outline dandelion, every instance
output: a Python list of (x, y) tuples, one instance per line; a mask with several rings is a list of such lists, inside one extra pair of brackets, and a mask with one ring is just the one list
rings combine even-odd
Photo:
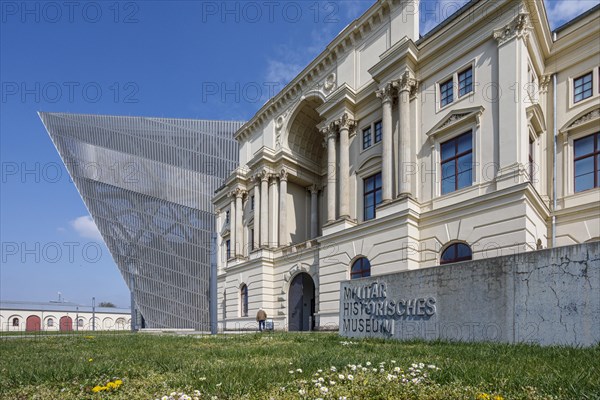
[(96, 386), (92, 389), (92, 392), (96, 393), (102, 391), (103, 389), (103, 387), (98, 385)]

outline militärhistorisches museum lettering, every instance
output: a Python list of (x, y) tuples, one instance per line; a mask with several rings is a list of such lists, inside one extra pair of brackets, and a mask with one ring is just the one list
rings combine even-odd
[(342, 297), (342, 313), (341, 317), (344, 331), (348, 332), (373, 333), (378, 333), (391, 336), (394, 334), (395, 321), (405, 319), (417, 320), (422, 319), (428, 319), (436, 313), (436, 301), (435, 297), (401, 298), (388, 299), (386, 283), (380, 282), (374, 282), (356, 287), (344, 287)]

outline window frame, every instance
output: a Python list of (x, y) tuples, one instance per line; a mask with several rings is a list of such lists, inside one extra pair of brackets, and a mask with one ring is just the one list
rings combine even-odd
[[(370, 277), (372, 268), (370, 262), (367, 257), (361, 256), (353, 261), (350, 266), (350, 280), (352, 280)], [(360, 268), (357, 272), (353, 271), (355, 266), (360, 263)], [(368, 267), (363, 269), (365, 262)]]
[[(594, 74), (592, 70), (588, 72), (583, 74), (573, 79), (573, 104), (577, 104), (592, 97), (594, 94)], [(588, 90), (582, 89), (585, 84), (590, 83), (589, 94), (586, 98), (584, 95)], [(588, 76), (590, 77), (589, 82), (582, 81)], [(576, 92), (578, 88), (582, 88), (581, 94)], [(577, 80), (582, 80), (581, 85), (577, 85)], [(576, 97), (579, 94), (582, 96), (581, 99), (577, 100)]]
[[(363, 197), (363, 212), (362, 216), (364, 221), (368, 221), (376, 219), (377, 215), (376, 210), (377, 206), (382, 202), (377, 203), (377, 193), (379, 192), (382, 197), (382, 191), (383, 183), (381, 175), (383, 172), (379, 171), (363, 178)], [(371, 206), (367, 206), (366, 198), (369, 194), (373, 194), (374, 198), (373, 211), (373, 218), (367, 218), (367, 207), (371, 208)], [(367, 181), (371, 179), (373, 180), (373, 189), (367, 187)], [(380, 177), (381, 186), (377, 188), (377, 178), (378, 174)]]
[(229, 238), (225, 240), (225, 248), (226, 260), (230, 260), (231, 258), (231, 238), (230, 240)]
[[(457, 73), (458, 92), (457, 94), (459, 99), (463, 97), (468, 95), (474, 91), (474, 81), (473, 77), (474, 75), (473, 71), (473, 67), (474, 66), (470, 65), (465, 68), (464, 68)], [(463, 74), (468, 71), (472, 72), (471, 73), (469, 86), (470, 84), (470, 90), (462, 94), (461, 93), (462, 88), (461, 87), (461, 74)]]
[[(473, 251), (471, 247), (468, 243), (460, 241), (456, 241), (450, 243), (443, 247), (440, 253), (439, 265), (446, 265), (466, 261), (471, 261), (473, 258)], [(470, 252), (470, 256), (457, 257), (449, 261), (443, 261), (444, 254), (452, 248), (460, 246), (466, 246)], [(458, 254), (458, 251), (455, 252)]]
[(246, 284), (242, 284), (240, 288), (240, 316), (243, 317), (248, 317), (248, 287)]
[[(569, 109), (579, 107), (584, 104), (588, 104), (589, 102), (593, 102), (600, 97), (600, 66), (596, 66), (594, 67), (579, 71), (578, 73), (573, 75), (568, 78), (568, 99)], [(575, 101), (575, 81), (584, 77), (590, 73), (592, 77), (591, 84), (591, 95), (586, 98), (582, 98), (581, 100)]]
[[(457, 103), (474, 95), (476, 83), (476, 64), (477, 58), (475, 58), (470, 61), (453, 70), (453, 71), (435, 82), (436, 102), (436, 112), (439, 112), (449, 107), (453, 104)], [(471, 87), (470, 91), (463, 93), (465, 94), (460, 95), (460, 84), (459, 75), (470, 69), (471, 71)], [(452, 88), (453, 92), (451, 101), (445, 104), (442, 104), (442, 86), (450, 81), (452, 81)]]
[[(439, 92), (440, 96), (439, 99), (440, 109), (446, 107), (454, 102), (454, 77), (451, 77), (440, 83), (439, 84)], [(449, 100), (445, 103), (443, 102), (449, 98)], [(444, 90), (447, 93), (444, 96)], [(448, 96), (448, 92), (450, 92), (450, 96)], [(444, 89), (446, 86), (448, 89)]]
[[(379, 120), (373, 123), (373, 145), (374, 145), (381, 142), (383, 133), (382, 130), (382, 120)], [(379, 128), (379, 136), (378, 133), (378, 126)]]
[[(598, 159), (600, 158), (600, 131), (586, 135), (573, 140), (573, 157), (572, 161), (573, 177), (573, 184), (572, 188), (574, 194), (581, 193), (598, 188), (600, 187), (599, 170), (600, 167)], [(583, 160), (588, 158), (592, 158), (593, 164), (593, 174), (594, 182), (592, 187), (580, 190), (577, 190), (577, 182), (576, 169), (575, 165), (577, 161)], [(577, 143), (578, 142), (589, 137), (593, 137), (593, 148), (591, 153), (587, 153), (583, 155), (577, 156), (575, 152)]]
[(373, 146), (372, 137), (372, 128), (369, 124), (369, 126), (362, 129), (362, 149), (365, 150)]
[[(440, 142), (440, 193), (442, 196), (447, 195), (472, 186), (475, 182), (473, 170), (475, 169), (473, 135), (473, 129), (469, 129), (469, 130)], [(470, 167), (471, 175), (470, 184), (459, 188), (459, 164), (458, 160), (471, 153), (471, 169)], [(448, 163), (454, 161), (454, 175), (455, 179), (454, 184), (454, 190), (444, 192), (444, 164)], [(445, 159), (442, 158), (442, 149), (445, 144), (455, 141), (455, 150), (453, 156)], [(458, 152), (458, 144), (460, 138), (467, 135), (470, 135), (470, 147), (468, 151)]]

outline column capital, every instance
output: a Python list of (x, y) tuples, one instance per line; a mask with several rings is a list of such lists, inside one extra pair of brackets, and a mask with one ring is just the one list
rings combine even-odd
[(389, 83), (384, 84), (381, 88), (375, 91), (376, 96), (381, 99), (382, 103), (391, 102), (392, 102), (394, 93), (394, 88), (392, 82), (387, 82)]
[(498, 47), (516, 38), (521, 38), (526, 42), (532, 29), (529, 13), (525, 9), (521, 8), (518, 15), (509, 23), (502, 28), (494, 30), (493, 37), (498, 41)]
[(285, 169), (281, 169), (278, 175), (280, 179), (280, 181), (287, 181), (288, 179), (288, 171)]
[(411, 97), (415, 94), (418, 87), (418, 81), (414, 77), (412, 73), (408, 69), (402, 73), (399, 79), (393, 82), (393, 86), (396, 87), (399, 93), (407, 91), (409, 92)]
[(231, 197), (239, 198), (243, 198), (243, 196), (247, 194), (247, 191), (243, 189), (239, 188), (235, 188), (231, 193)]
[(321, 190), (321, 186), (316, 184), (315, 184), (308, 186), (306, 189), (312, 194), (319, 194), (317, 193)]
[(353, 131), (357, 124), (357, 120), (356, 122), (347, 112), (344, 112), (340, 118), (335, 121), (334, 122), (334, 123), (340, 130), (345, 129), (349, 131)]
[(257, 180), (261, 181), (266, 181), (268, 182), (270, 175), (266, 169), (263, 169), (257, 173), (256, 176)]

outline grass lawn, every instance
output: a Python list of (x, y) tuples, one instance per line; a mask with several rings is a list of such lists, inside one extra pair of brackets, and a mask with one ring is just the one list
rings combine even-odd
[(222, 335), (217, 337), (181, 336), (159, 336), (142, 334), (53, 336), (32, 338), (0, 339), (0, 399), (159, 399), (176, 392), (203, 399), (337, 399), (345, 397), (350, 399), (600, 399), (600, 346), (588, 349), (518, 345), (406, 342), (375, 340), (348, 340), (333, 334), (307, 334), (275, 333), (270, 334)]

